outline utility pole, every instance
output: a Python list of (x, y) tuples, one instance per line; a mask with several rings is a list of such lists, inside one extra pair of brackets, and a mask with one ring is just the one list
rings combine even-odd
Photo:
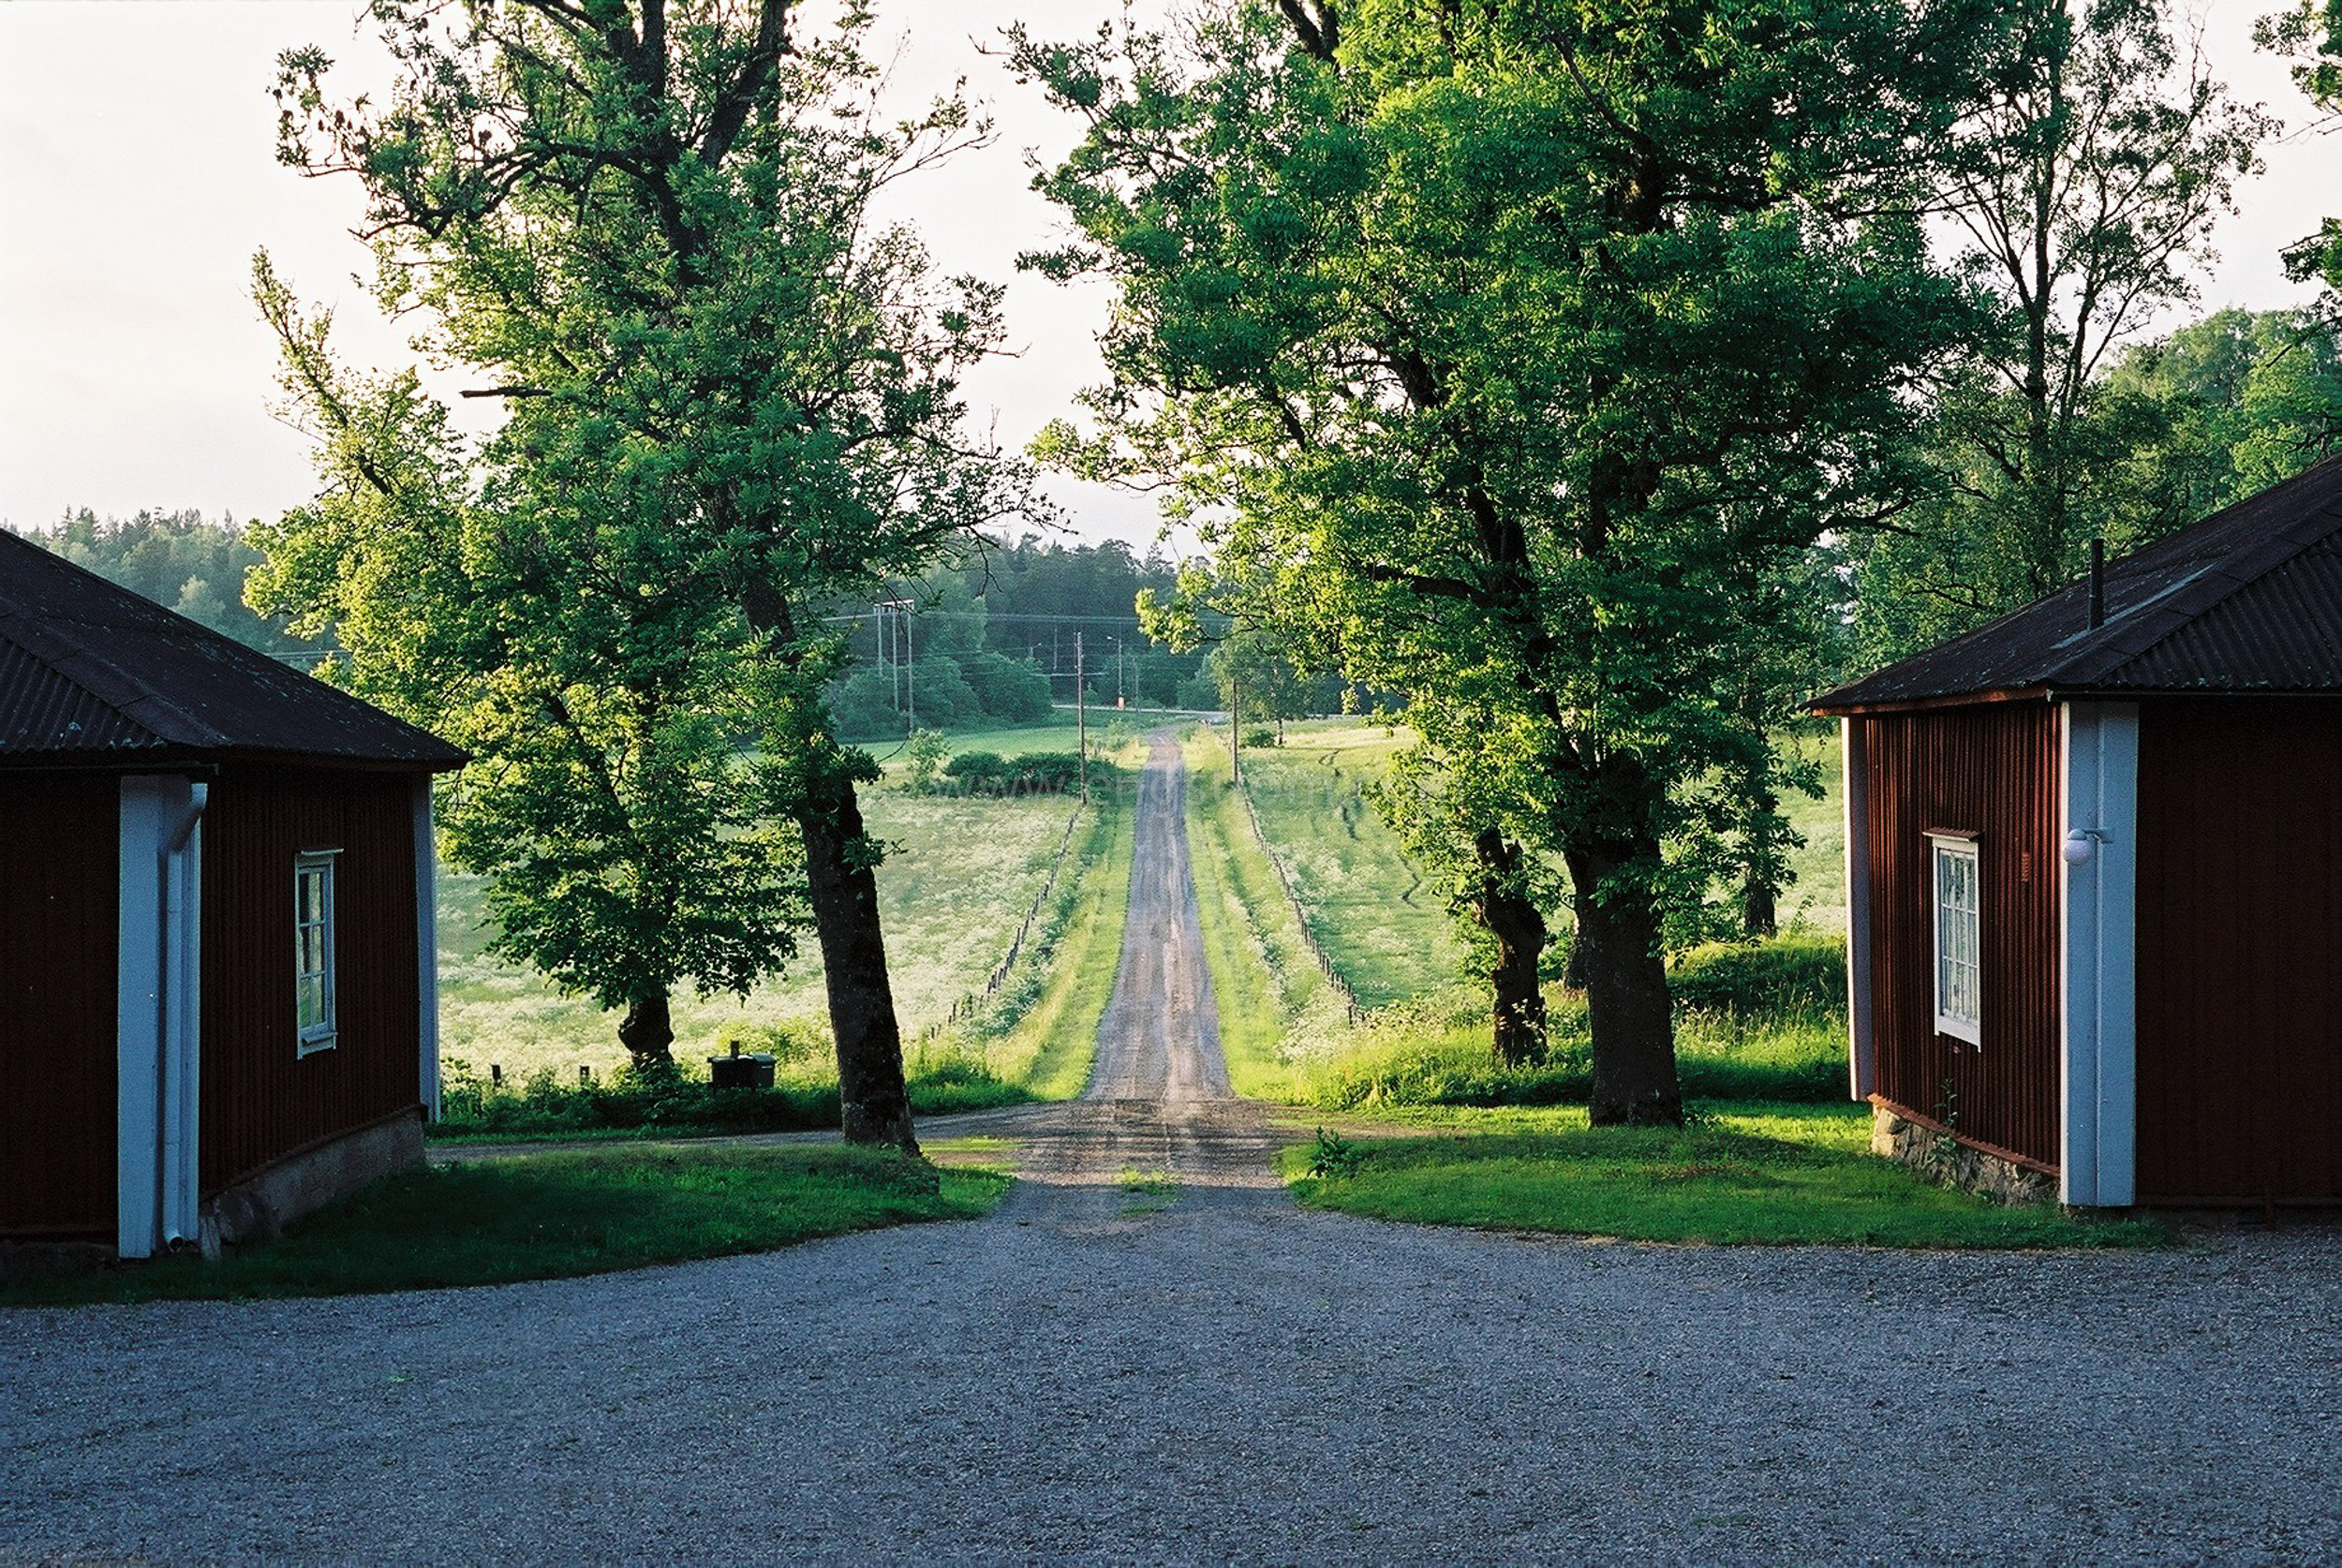
[(1086, 710), (1083, 684), (1083, 634), (1077, 629), (1075, 656), (1075, 684), (1077, 724), (1077, 769), (1079, 788), (1079, 800), (1084, 804), (1088, 803), (1087, 776)]
[(1240, 783), (1240, 755), (1239, 748), (1240, 679), (1235, 671), (1232, 659), (1230, 678), (1230, 747), (1232, 781)]

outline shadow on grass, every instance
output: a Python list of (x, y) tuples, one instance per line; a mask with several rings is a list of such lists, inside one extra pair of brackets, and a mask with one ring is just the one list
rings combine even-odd
[(241, 1247), (215, 1264), (183, 1255), (73, 1277), (29, 1280), (0, 1289), (0, 1306), (323, 1295), (490, 1284), (574, 1276), (778, 1248), (822, 1236), (911, 1222), (973, 1218), (988, 1211), (1007, 1190), (1007, 1176), (985, 1169), (943, 1169), (890, 1152), (832, 1146), (781, 1148), (596, 1149), (472, 1162), (405, 1172), (310, 1217), (279, 1238)]

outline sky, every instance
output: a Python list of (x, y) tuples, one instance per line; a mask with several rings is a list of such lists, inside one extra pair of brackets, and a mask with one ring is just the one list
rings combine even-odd
[[(351, 93), (388, 80), (380, 55), (354, 24), (359, 0), (10, 0), (0, 4), (0, 523), (40, 526), (82, 507), (120, 517), (148, 508), (270, 518), (313, 493), (308, 438), (274, 418), (274, 351), (248, 299), (250, 257), (263, 245), (300, 296), (335, 308), (337, 343), (350, 362), (382, 367), (414, 362), (398, 331), (378, 320), (353, 275), (370, 263), (348, 231), (360, 209), (353, 181), (308, 181), (274, 164), (269, 84), (278, 51), (313, 42), (335, 59)], [(971, 402), (1005, 442), (1019, 446), (1102, 374), (1092, 337), (1107, 303), (1100, 285), (1067, 288), (1012, 271), (1015, 256), (1056, 231), (1055, 211), (1029, 188), (1029, 156), (1050, 157), (1071, 146), (1076, 128), (979, 51), (1014, 19), (1042, 37), (1079, 37), (1123, 9), (1119, 0), (881, 0), (879, 39), (896, 52), (895, 87), (906, 100), (928, 96), (963, 76), (999, 121), (999, 141), (903, 191), (903, 208), (944, 269), (1006, 280), (1011, 358), (987, 365), (970, 382)], [(2269, 172), (2240, 189), (2241, 214), (2225, 221), (2201, 305), (2272, 308), (2309, 297), (2284, 280), (2276, 253), (2342, 205), (2342, 141), (2300, 128), (2265, 154)], [(2237, 92), (2301, 128), (2310, 113), (2279, 63), (2251, 50), (2251, 22), (2275, 0), (2210, 0), (2195, 9), (2215, 70)], [(1052, 487), (1075, 533), (1147, 544), (1157, 533), (1151, 500), (1060, 479)], [(1138, 16), (1160, 15), (1166, 0), (1134, 0)]]

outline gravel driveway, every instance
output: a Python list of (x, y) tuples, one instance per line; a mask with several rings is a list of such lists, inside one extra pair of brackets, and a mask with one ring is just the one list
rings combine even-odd
[[(323, 1302), (0, 1311), (0, 1561), (304, 1563), (1156, 1562), (2342, 1562), (2342, 1231), (2318, 1223), (2228, 1232), (2164, 1255), (1984, 1255), (1663, 1248), (1411, 1229), (1295, 1210), (1266, 1170), (1269, 1138), (1253, 1108), (1227, 1099), (1208, 1031), (1170, 1038), (1109, 1024), (1094, 1101), (1027, 1120), (1026, 1178), (989, 1220), (838, 1238), (781, 1252), (573, 1281)], [(1134, 951), (1186, 939), (1134, 919)], [(1175, 1176), (1169, 1195), (1123, 1173)]]

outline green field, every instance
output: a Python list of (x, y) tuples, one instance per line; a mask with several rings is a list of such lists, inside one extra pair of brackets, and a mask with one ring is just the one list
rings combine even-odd
[(1391, 753), (1412, 743), (1407, 731), (1335, 721), (1289, 725), (1283, 747), (1248, 751), (1244, 756), (1245, 782), (1262, 830), (1293, 878), (1304, 917), (1341, 978), (1362, 1006), (1370, 1008), (1414, 998), (1458, 981), (1464, 956), (1445, 901), (1361, 793), (1361, 786), (1386, 773)]
[[(897, 1011), (908, 1037), (944, 1020), (958, 998), (983, 986), (1046, 877), (1074, 806), (1060, 797), (975, 801), (909, 794), (889, 783), (865, 788), (861, 801), (870, 830), (891, 846), (877, 877)], [(562, 997), (538, 975), (489, 955), (483, 880), (442, 868), (438, 889), (442, 1058), (485, 1074), (493, 1064), (511, 1081), (545, 1069), (571, 1082), (584, 1066), (602, 1077), (628, 1059), (615, 1034), (616, 1019), (586, 998)], [(718, 1031), (728, 1022), (826, 1024), (818, 952), (810, 928), (800, 933), (801, 951), (784, 976), (759, 988), (745, 1001), (728, 995), (674, 998), (675, 1057), (685, 1064), (716, 1052)], [(1071, 748), (1071, 725), (954, 737), (954, 749), (997, 748), (1012, 735), (1030, 739), (1028, 749)]]

